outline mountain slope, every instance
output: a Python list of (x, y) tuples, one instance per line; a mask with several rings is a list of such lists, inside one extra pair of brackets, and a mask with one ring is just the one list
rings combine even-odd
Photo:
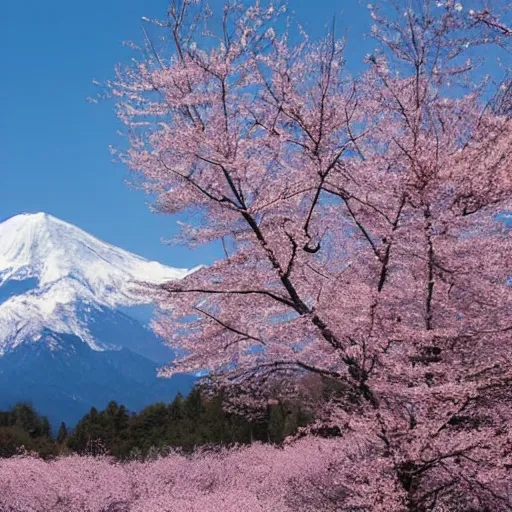
[(159, 283), (182, 278), (188, 274), (190, 270), (170, 268), (156, 262), (150, 261), (101, 241), (78, 228), (44, 213), (17, 215), (0, 224), (0, 354), (12, 349), (39, 333), (44, 328), (59, 332), (77, 335), (97, 351), (112, 348), (111, 344), (91, 333), (90, 318), (83, 314), (84, 309), (90, 309), (91, 317), (106, 309), (114, 310), (152, 302), (147, 293), (141, 293), (137, 282)]
[(47, 415), (53, 427), (57, 428), (61, 421), (65, 421), (68, 426), (73, 426), (93, 406), (102, 410), (112, 399), (132, 410), (138, 410), (151, 403), (161, 401), (170, 402), (178, 392), (187, 394), (193, 384), (194, 378), (190, 376), (177, 376), (171, 379), (156, 378), (156, 364), (126, 349), (115, 351), (95, 351), (75, 336), (44, 330), (37, 343), (23, 344), (0, 358), (0, 410), (8, 409), (17, 402), (31, 402), (40, 414)]
[(101, 241), (76, 227), (49, 215), (40, 213), (18, 215), (0, 224), (0, 409), (9, 407), (19, 401), (32, 402), (39, 412), (48, 416), (55, 427), (63, 420), (72, 425), (93, 406), (103, 409), (111, 399), (137, 410), (156, 401), (171, 401), (178, 391), (187, 393), (195, 379), (191, 376), (177, 376), (169, 380), (157, 378), (157, 367), (172, 361), (174, 354), (145, 324), (152, 305), (152, 295), (139, 283), (144, 282), (155, 284), (182, 278), (192, 271), (172, 268), (145, 259)]

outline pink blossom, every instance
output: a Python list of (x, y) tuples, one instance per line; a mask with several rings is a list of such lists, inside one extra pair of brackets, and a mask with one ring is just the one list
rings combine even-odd
[(426, 0), (420, 11), (372, 10), (378, 47), (367, 59), (367, 69), (356, 79), (345, 73), (344, 41), (330, 34), (321, 42), (291, 38), (277, 21), (282, 9), (269, 14), (258, 1), (246, 8), (236, 3), (226, 12), (234, 34), (218, 34), (219, 45), (207, 43), (177, 16), (175, 51), (164, 58), (153, 56), (128, 68), (120, 68), (110, 87), (131, 142), (123, 159), (155, 199), (159, 213), (190, 215), (176, 242), (190, 245), (224, 241), (226, 258), (185, 278), (159, 287), (160, 313), (154, 328), (184, 355), (163, 373), (170, 374), (206, 369), (217, 384), (238, 387), (238, 407), (268, 403), (267, 388), (274, 380), (310, 372), (334, 378), (344, 390), (344, 397), (329, 405), (324, 417), (343, 432), (338, 449), (344, 461), (329, 470), (343, 488), (330, 495), (322, 482), (298, 480), (297, 487), (325, 504), (332, 502), (343, 510), (431, 510), (436, 506), (458, 511), (477, 507), (496, 510), (511, 509), (511, 387), (512, 296), (509, 281), (512, 271), (510, 229), (497, 217), (512, 208), (511, 95), (491, 86), (471, 59), (473, 48), (483, 48), (478, 57), (511, 44), (506, 3), (465, 16), (453, 16), (459, 5), (447, 1), (444, 9), (432, 9)]

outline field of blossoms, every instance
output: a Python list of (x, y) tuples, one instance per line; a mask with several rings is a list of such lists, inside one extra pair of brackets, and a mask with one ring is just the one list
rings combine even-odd
[[(319, 510), (315, 506), (315, 494), (307, 490), (304, 480), (306, 474), (313, 481), (324, 473), (327, 459), (335, 460), (335, 441), (333, 440), (300, 441), (296, 446), (280, 449), (267, 445), (255, 444), (248, 448), (202, 453), (187, 457), (175, 454), (148, 462), (115, 463), (110, 457), (86, 457), (76, 456), (64, 457), (48, 462), (27, 456), (4, 459), (0, 465), (0, 511), (5, 512), (180, 512), (219, 512), (245, 511), (250, 512), (281, 512), (301, 510)], [(298, 491), (299, 487), (307, 492), (303, 495)]]

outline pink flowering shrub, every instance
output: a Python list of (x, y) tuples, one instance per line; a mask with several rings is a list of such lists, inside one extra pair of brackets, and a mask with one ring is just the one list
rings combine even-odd
[(72, 456), (50, 462), (28, 457), (4, 459), (0, 465), (0, 511), (5, 512), (112, 512), (116, 511), (147, 512), (191, 512), (195, 511), (214, 512), (220, 511), (279, 512), (302, 510), (336, 510), (335, 502), (326, 502), (323, 490), (329, 488), (331, 493), (343, 492), (342, 482), (337, 482), (328, 468), (341, 464), (346, 454), (338, 449), (337, 441), (311, 438), (281, 449), (266, 445), (255, 444), (248, 448), (197, 454), (189, 458), (174, 454), (149, 462), (116, 463), (107, 457), (100, 458)]

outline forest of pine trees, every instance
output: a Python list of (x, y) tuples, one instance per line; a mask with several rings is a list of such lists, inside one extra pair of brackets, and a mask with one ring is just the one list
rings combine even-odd
[(65, 423), (61, 423), (56, 436), (52, 435), (51, 427), (46, 417), (39, 415), (30, 404), (18, 404), (9, 411), (0, 412), (0, 457), (10, 457), (24, 450), (38, 453), (43, 459), (73, 453), (96, 455), (109, 454), (121, 460), (137, 458), (142, 459), (155, 452), (163, 453), (167, 448), (189, 452), (198, 447), (208, 445), (223, 446), (237, 444), (248, 444), (255, 441), (278, 444), (282, 443), (285, 437), (296, 433), (299, 427), (308, 425), (313, 419), (313, 413), (297, 402), (275, 400), (258, 420), (250, 420), (224, 410), (221, 395), (203, 396), (199, 388), (195, 388), (186, 398), (179, 394), (171, 403), (154, 403), (138, 413), (128, 411), (124, 406), (112, 400), (102, 412), (93, 407), (77, 424), (73, 429), (68, 430)]

